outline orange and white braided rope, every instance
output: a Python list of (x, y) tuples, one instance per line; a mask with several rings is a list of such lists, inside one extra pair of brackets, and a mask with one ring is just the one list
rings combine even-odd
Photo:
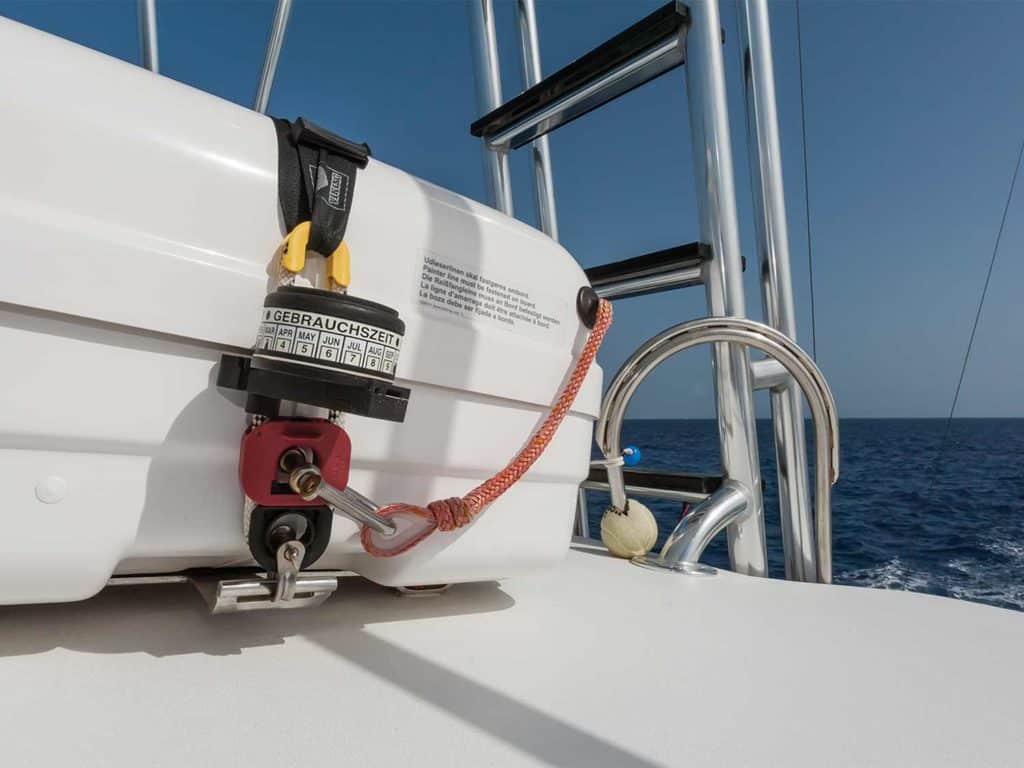
[(361, 534), (362, 545), (369, 554), (380, 557), (395, 556), (411, 549), (436, 530), (450, 531), (468, 524), (488, 505), (499, 497), (521, 478), (541, 455), (553, 438), (560, 424), (568, 413), (589, 370), (612, 319), (612, 307), (609, 301), (601, 299), (594, 326), (569, 378), (541, 426), (513, 459), (500, 471), (464, 496), (434, 501), (424, 507), (405, 503), (390, 504), (379, 508), (378, 515), (391, 518), (397, 523), (400, 518), (413, 523), (405, 526), (405, 535), (381, 536), (365, 526)]

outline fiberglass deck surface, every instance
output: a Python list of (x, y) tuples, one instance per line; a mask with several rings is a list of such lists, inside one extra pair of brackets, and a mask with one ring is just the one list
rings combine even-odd
[(560, 568), (506, 582), (458, 586), (438, 598), (404, 598), (355, 578), (343, 580), (337, 596), (317, 609), (211, 616), (189, 585), (111, 588), (85, 603), (0, 608), (0, 740), (5, 768), (25, 766), (477, 766), (832, 765), (1019, 765), (1023, 759), (1024, 614), (912, 594), (786, 583), (725, 574), (703, 579), (642, 570), (578, 543)]

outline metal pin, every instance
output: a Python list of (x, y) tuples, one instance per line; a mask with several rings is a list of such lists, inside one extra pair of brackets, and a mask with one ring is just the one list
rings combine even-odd
[(294, 597), (301, 565), (305, 555), (305, 549), (301, 542), (292, 540), (284, 543), (278, 549), (276, 554), (277, 570), (277, 583), (274, 601), (289, 601)]
[(282, 453), (279, 459), (279, 466), (282, 471), (290, 473), (299, 467), (311, 464), (313, 460), (313, 452), (307, 447), (291, 447)]

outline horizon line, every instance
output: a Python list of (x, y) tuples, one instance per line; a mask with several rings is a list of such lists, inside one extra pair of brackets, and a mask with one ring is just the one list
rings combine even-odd
[[(839, 416), (840, 421), (847, 420), (901, 420), (962, 421), (993, 420), (1024, 420), (1024, 415), (1018, 416), (957, 416), (951, 419), (946, 416)], [(704, 417), (627, 417), (623, 421), (717, 421), (716, 417), (706, 416)], [(756, 421), (772, 421), (772, 416), (756, 416)], [(803, 421), (812, 421), (812, 417), (808, 416)]]

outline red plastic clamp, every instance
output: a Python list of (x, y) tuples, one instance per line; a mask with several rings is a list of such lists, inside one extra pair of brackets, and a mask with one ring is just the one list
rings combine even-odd
[(341, 490), (347, 486), (351, 454), (351, 441), (343, 429), (325, 420), (276, 419), (266, 422), (249, 430), (242, 438), (240, 454), (239, 474), (242, 487), (247, 496), (261, 506), (288, 507), (302, 507), (322, 505), (323, 501), (316, 499), (307, 502), (292, 492), (280, 468), (280, 457), (291, 448), (309, 449), (326, 482)]

